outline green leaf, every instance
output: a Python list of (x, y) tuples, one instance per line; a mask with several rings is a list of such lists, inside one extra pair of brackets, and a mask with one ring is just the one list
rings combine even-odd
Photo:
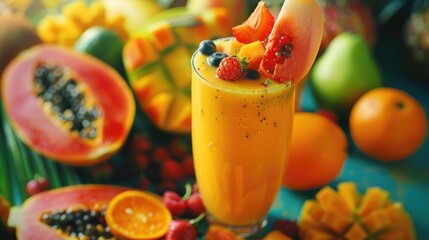
[(28, 149), (30, 157), (35, 167), (35, 172), (41, 176), (48, 178), (48, 172), (46, 167), (41, 156), (37, 153), (29, 149)]
[(9, 162), (11, 165), (11, 180), (17, 180), (12, 183), (12, 189), (16, 190), (13, 191), (14, 199), (14, 204), (21, 204), (23, 200), (25, 200), (28, 196), (25, 190), (26, 183), (29, 179), (31, 174), (26, 167), (25, 162), (16, 141), (13, 131), (7, 121), (3, 121), (3, 128), (5, 135), (6, 141), (6, 145), (10, 152), (10, 158)]
[(79, 184), (80, 182), (77, 177), (76, 174), (76, 173), (72, 167), (62, 164), (58, 164), (58, 168), (61, 174), (63, 182), (63, 186), (67, 186)]
[(46, 164), (48, 172), (48, 176), (47, 176), (51, 184), (51, 188), (58, 188), (63, 186), (63, 185), (60, 178), (56, 164), (51, 160), (47, 159), (44, 161)]
[[(0, 185), (0, 193), (4, 198), (10, 202), (12, 202), (13, 198), (12, 197), (12, 191), (10, 182), (9, 165), (8, 160), (7, 149), (5, 149), (4, 144), (1, 144), (0, 149), (0, 180), (1, 178)], [(0, 143), (4, 143), (5, 142), (4, 135), (1, 130), (0, 132)]]
[(271, 85), (271, 80), (267, 79), (268, 80), (265, 80), (263, 84), (264, 86), (268, 86)]

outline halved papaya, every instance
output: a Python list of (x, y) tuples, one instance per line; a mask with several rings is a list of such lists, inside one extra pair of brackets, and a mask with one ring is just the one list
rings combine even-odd
[(178, 133), (191, 133), (191, 112), (190, 101), (191, 75), (190, 60), (192, 55), (197, 49), (199, 44), (202, 40), (223, 37), (231, 35), (231, 26), (226, 9), (222, 8), (211, 8), (199, 14), (195, 14), (185, 11), (178, 13), (176, 9), (171, 9), (172, 13), (165, 12), (162, 16), (149, 23), (142, 32), (126, 43), (123, 52), (124, 63), (131, 87), (134, 92), (143, 111), (157, 127), (164, 131)]
[(91, 239), (101, 237), (108, 239), (114, 238), (104, 220), (104, 212), (110, 200), (120, 193), (130, 189), (124, 187), (109, 185), (97, 185), (89, 184), (87, 185), (78, 185), (59, 188), (40, 193), (33, 196), (26, 200), (22, 206), (16, 206), (11, 209), (8, 221), (8, 226), (16, 229), (16, 237), (21, 240), (40, 239), (48, 240), (65, 239)]
[(132, 93), (125, 81), (116, 71), (106, 64), (95, 58), (85, 54), (76, 52), (68, 48), (51, 45), (39, 45), (23, 52), (9, 64), (2, 77), (2, 97), (5, 113), (18, 136), (29, 146), (38, 152), (57, 161), (68, 164), (82, 166), (94, 164), (106, 159), (118, 151), (125, 141), (134, 120), (135, 110), (135, 104)]

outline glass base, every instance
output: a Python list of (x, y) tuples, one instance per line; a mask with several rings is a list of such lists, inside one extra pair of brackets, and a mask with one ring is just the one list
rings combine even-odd
[(249, 237), (250, 236), (256, 233), (267, 225), (267, 221), (266, 218), (264, 218), (255, 223), (250, 225), (246, 225), (234, 226), (227, 224), (225, 224), (219, 221), (209, 213), (208, 212), (207, 217), (207, 218), (210, 224), (212, 224), (224, 227), (228, 229), (232, 232), (237, 236), (243, 238)]

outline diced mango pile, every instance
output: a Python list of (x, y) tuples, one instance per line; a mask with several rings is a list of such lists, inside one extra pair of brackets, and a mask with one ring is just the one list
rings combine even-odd
[(336, 239), (359, 240), (369, 239), (390, 240), (408, 240), (415, 239), (414, 227), (411, 219), (403, 208), (401, 203), (392, 201), (389, 197), (388, 192), (378, 187), (370, 187), (363, 196), (358, 192), (355, 184), (350, 182), (345, 182), (338, 185), (338, 192), (327, 186), (320, 190), (316, 195), (315, 200), (307, 200), (303, 206), (299, 222), (301, 239), (305, 240), (328, 239)]
[(124, 16), (118, 14), (111, 17), (108, 17), (106, 13), (106, 9), (102, 3), (95, 1), (89, 6), (84, 3), (84, 1), (74, 1), (67, 4), (62, 8), (62, 12), (59, 14), (50, 14), (45, 16), (40, 22), (37, 27), (37, 31), (43, 42), (48, 43), (53, 43), (62, 45), (72, 47), (84, 31), (91, 27), (96, 26), (104, 27), (117, 33), (124, 41), (128, 39), (128, 33), (125, 28), (125, 20)]

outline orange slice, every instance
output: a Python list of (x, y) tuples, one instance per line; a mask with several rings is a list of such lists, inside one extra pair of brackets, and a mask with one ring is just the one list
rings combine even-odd
[(167, 233), (169, 225), (172, 220), (172, 216), (170, 212), (161, 201), (161, 200), (154, 195), (145, 192), (133, 190), (128, 190), (117, 195), (108, 204), (105, 215), (106, 222), (115, 236), (126, 239), (156, 239), (162, 237)]

